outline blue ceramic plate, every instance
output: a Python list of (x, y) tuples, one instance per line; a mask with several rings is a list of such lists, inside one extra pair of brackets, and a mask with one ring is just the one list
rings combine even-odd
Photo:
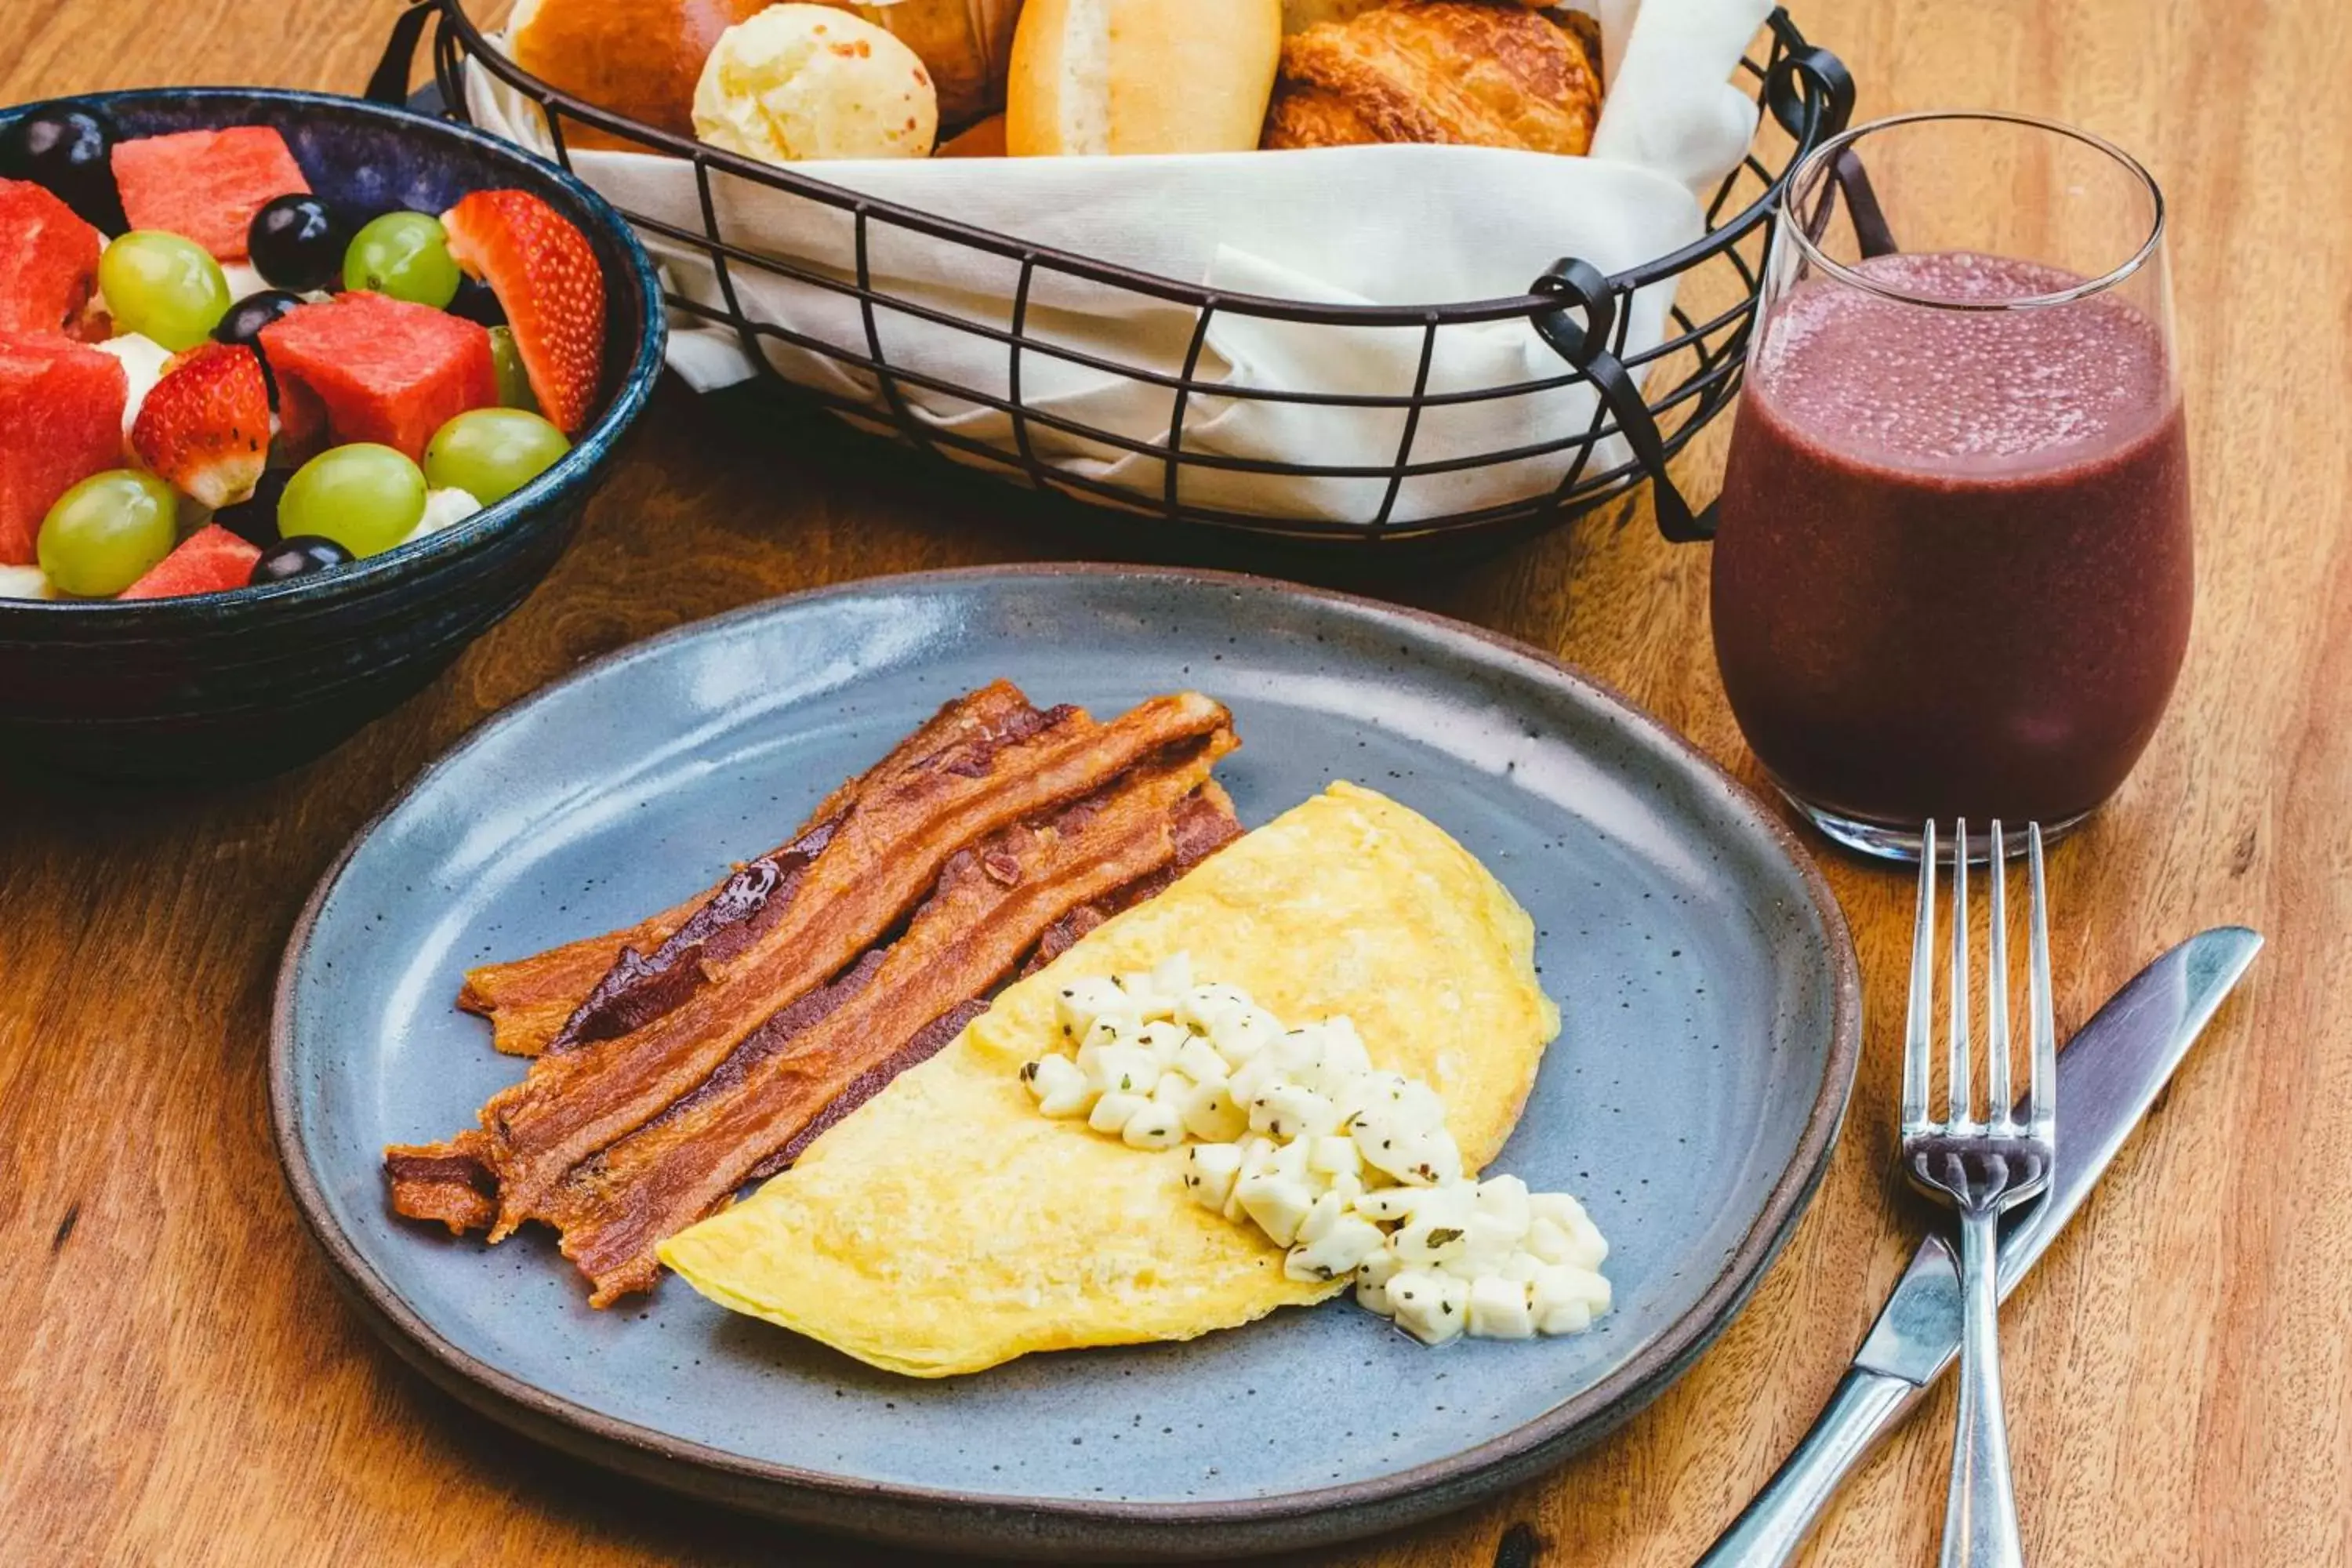
[[(885, 579), (784, 600), (700, 624), (617, 654), (499, 717), (434, 767), (356, 841), (319, 888), (294, 934), (280, 977), (271, 1063), (277, 1136), (296, 1198), (362, 1309), (412, 1362), (485, 1412), (584, 1457), (712, 1499), (879, 1538), (1026, 1554), (1168, 1557), (1297, 1546), (1388, 1528), (1461, 1506), (1554, 1463), (1653, 1399), (1731, 1319), (1794, 1224), (1827, 1162), (1857, 1060), (1858, 1008), (1852, 950), (1834, 902), (1786, 830), (1748, 794), (1657, 723), (1555, 662), (1474, 629), (1394, 608), (1241, 577), (1039, 567)], [(1035, 1356), (980, 1375), (928, 1384), (892, 1377), (666, 1283), (645, 1306), (599, 1313), (541, 1233), (489, 1250), (391, 1215), (378, 1163), (383, 1144), (448, 1133), (520, 1071), (452, 1002), (464, 969), (637, 920), (773, 844), (839, 779), (862, 769), (947, 697), (1002, 675), (1034, 697), (1113, 711), (1153, 693), (1195, 686), (1232, 705), (1244, 748), (1219, 769), (1246, 824), (1262, 822), (1341, 776), (1373, 785), (1428, 815), (1479, 855), (1536, 917), (1540, 967), (1565, 1018), (1501, 1168), (1582, 1196), (1611, 1239), (1617, 1308), (1587, 1337), (1424, 1349), (1342, 1300), (1182, 1345)]]

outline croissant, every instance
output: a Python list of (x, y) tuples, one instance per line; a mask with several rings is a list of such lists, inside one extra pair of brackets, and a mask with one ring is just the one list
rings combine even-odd
[(1266, 150), (1386, 142), (1446, 142), (1582, 154), (1590, 146), (1602, 89), (1595, 50), (1582, 30), (1571, 30), (1518, 5), (1470, 0), (1402, 0), (1345, 21), (1318, 24), (1283, 41), (1278, 77), (1260, 143)]

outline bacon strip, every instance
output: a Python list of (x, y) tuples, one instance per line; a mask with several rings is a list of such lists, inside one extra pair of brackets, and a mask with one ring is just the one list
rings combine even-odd
[[(738, 870), (707, 891), (624, 930), (587, 938), (518, 960), (478, 967), (467, 973), (457, 1005), (491, 1018), (494, 1048), (509, 1055), (537, 1056), (567, 1035), (576, 1043), (588, 1021), (581, 1017), (582, 1008), (611, 1007), (663, 974), (676, 973), (677, 952), (664, 958), (674, 935), (699, 916), (706, 926), (688, 938), (689, 945), (757, 915), (780, 872), (776, 863), (822, 825), (840, 818), (866, 790), (976, 732), (1030, 733), (1046, 721), (1009, 681), (1000, 680), (947, 703), (870, 770), (841, 785), (813, 811), (791, 841)], [(614, 1034), (641, 1026), (667, 1007), (645, 1013), (643, 1002), (617, 1016), (628, 1021)]]
[(1153, 699), (1106, 725), (1072, 710), (1026, 740), (1008, 745), (958, 744), (862, 795), (803, 878), (778, 921), (674, 1012), (636, 1032), (536, 1060), (525, 1079), (493, 1097), (481, 1112), (489, 1163), (499, 1181), (499, 1214), (490, 1239), (500, 1240), (533, 1212), (572, 1165), (636, 1129), (697, 1086), (768, 1016), (839, 972), (908, 911), (957, 850), (979, 838), (1096, 791), (1149, 756), (1225, 728), (1223, 707), (1194, 692)]
[(929, 1058), (951, 1042), (966, 1026), (987, 1010), (988, 999), (979, 998), (965, 1001), (924, 1026), (902, 1047), (853, 1079), (780, 1150), (762, 1160), (750, 1171), (747, 1180), (761, 1181), (789, 1168), (815, 1140), (886, 1088), (900, 1074)]
[[(1178, 805), (1171, 816), (1172, 862), (1103, 899), (1079, 906), (1051, 925), (1019, 973), (1024, 976), (1037, 971), (1110, 917), (1157, 896), (1200, 862), (1244, 834), (1225, 791), (1212, 780)], [(880, 1091), (900, 1073), (936, 1054), (990, 1005), (988, 995), (972, 997), (919, 1033), (908, 1046), (853, 1080), (780, 1151), (754, 1166), (750, 1178), (762, 1180), (789, 1167), (815, 1139)]]
[(1175, 849), (1171, 814), (1234, 742), (1222, 729), (1204, 741), (1145, 767), (1040, 828), (1013, 826), (956, 856), (902, 936), (883, 951), (870, 975), (803, 1027), (760, 1031), (740, 1070), (720, 1075), (658, 1121), (618, 1142), (570, 1173), (529, 1213), (563, 1231), (562, 1249), (594, 1284), (591, 1304), (603, 1307), (656, 1280), (658, 1242), (720, 1206), (762, 1162), (779, 1152), (856, 1080), (909, 1046), (929, 1026), (1009, 975), (1053, 923), (1076, 906), (1108, 896), (1171, 863)]
[(1199, 863), (1243, 835), (1244, 831), (1225, 790), (1212, 780), (1178, 807), (1171, 824), (1175, 851), (1171, 864), (1101, 900), (1076, 907), (1049, 927), (1020, 973), (1024, 976), (1045, 967), (1108, 920), (1158, 895)]
[(487, 1228), (496, 1216), (496, 1181), (481, 1155), (487, 1141), (478, 1130), (471, 1130), (436, 1145), (389, 1145), (384, 1163), (395, 1211), (410, 1218), (441, 1221), (454, 1236)]
[[(488, 1228), (496, 1217), (496, 1179), (480, 1155), (485, 1135), (473, 1129), (445, 1144), (394, 1147), (386, 1152), (394, 1210), (410, 1217), (442, 1221), (456, 1234)], [(1078, 906), (1050, 925), (1021, 973), (1034, 973), (1111, 916), (1148, 900), (1244, 832), (1225, 791), (1212, 780), (1178, 805), (1171, 816), (1172, 862), (1105, 898)], [(758, 1163), (748, 1179), (763, 1180), (790, 1166), (814, 1141), (908, 1070), (942, 1048), (988, 1005), (985, 995), (974, 995), (925, 1026), (904, 1047), (857, 1076), (779, 1151)], [(852, 981), (861, 986), (882, 954), (873, 950), (840, 982), (812, 994), (764, 1025), (760, 1034), (790, 1037), (839, 1003)], [(657, 1125), (700, 1100), (750, 1057), (740, 1047), (704, 1085), (648, 1125)]]

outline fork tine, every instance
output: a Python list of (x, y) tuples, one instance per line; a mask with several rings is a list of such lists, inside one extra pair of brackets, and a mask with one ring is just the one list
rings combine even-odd
[(2056, 1075), (2054, 1030), (2042, 836), (2039, 822), (2029, 824), (2030, 910), (2030, 1011), (2031, 1049), (2030, 1119), (2037, 1134), (2047, 1136), (2053, 1121)]
[(1924, 827), (1921, 847), (1905, 1048), (1901, 1121), (1906, 1131), (1926, 1122), (1932, 1029), (1932, 1000), (1937, 842), (1935, 823), (1930, 819)]
[(2016, 1125), (2011, 1087), (2010, 1011), (2007, 990), (2008, 979), (2005, 917), (2005, 844), (2001, 821), (1993, 819), (1990, 834), (1990, 938), (1986, 963), (1988, 1061), (1987, 1118), (1998, 1128), (2012, 1131)]
[(1951, 901), (1950, 988), (1948, 1002), (1949, 1068), (1947, 1122), (1956, 1127), (1971, 1121), (1969, 990), (1968, 973), (1968, 884), (1966, 818), (1956, 818), (1952, 847), (1954, 868)]

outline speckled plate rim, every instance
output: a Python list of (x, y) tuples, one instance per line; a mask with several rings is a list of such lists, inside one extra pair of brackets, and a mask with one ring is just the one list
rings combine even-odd
[[(277, 1156), (304, 1224), (333, 1266), (338, 1286), (401, 1356), (471, 1408), (567, 1452), (693, 1497), (870, 1539), (988, 1553), (1141, 1561), (1246, 1555), (1359, 1538), (1452, 1512), (1549, 1468), (1633, 1416), (1684, 1372), (1737, 1317), (1801, 1216), (1826, 1171), (1844, 1115), (1861, 1051), (1860, 982), (1850, 932), (1835, 897), (1790, 826), (1707, 755), (1603, 682), (1529, 645), (1459, 620), (1374, 599), (1251, 574), (1109, 563), (1051, 563), (949, 569), (862, 579), (766, 600), (672, 629), (600, 658), (490, 717), (437, 758), (355, 834), (320, 879), (291, 930), (275, 986), (269, 1052), (270, 1113)], [(742, 1457), (597, 1412), (537, 1387), (458, 1349), (409, 1306), (341, 1231), (309, 1164), (293, 1070), (293, 994), (300, 959), (325, 903), (352, 860), (383, 822), (467, 756), (559, 692), (686, 640), (802, 606), (931, 585), (1057, 578), (1142, 578), (1307, 599), (1423, 637), (1466, 638), (1618, 719), (1681, 765), (1728, 813), (1764, 836), (1798, 876), (1823, 934), (1832, 1015), (1821, 1085), (1789, 1163), (1766, 1194), (1755, 1221), (1698, 1300), (1622, 1366), (1520, 1426), (1447, 1457), (1367, 1481), (1214, 1502), (1150, 1503), (1046, 1500), (871, 1481)]]

